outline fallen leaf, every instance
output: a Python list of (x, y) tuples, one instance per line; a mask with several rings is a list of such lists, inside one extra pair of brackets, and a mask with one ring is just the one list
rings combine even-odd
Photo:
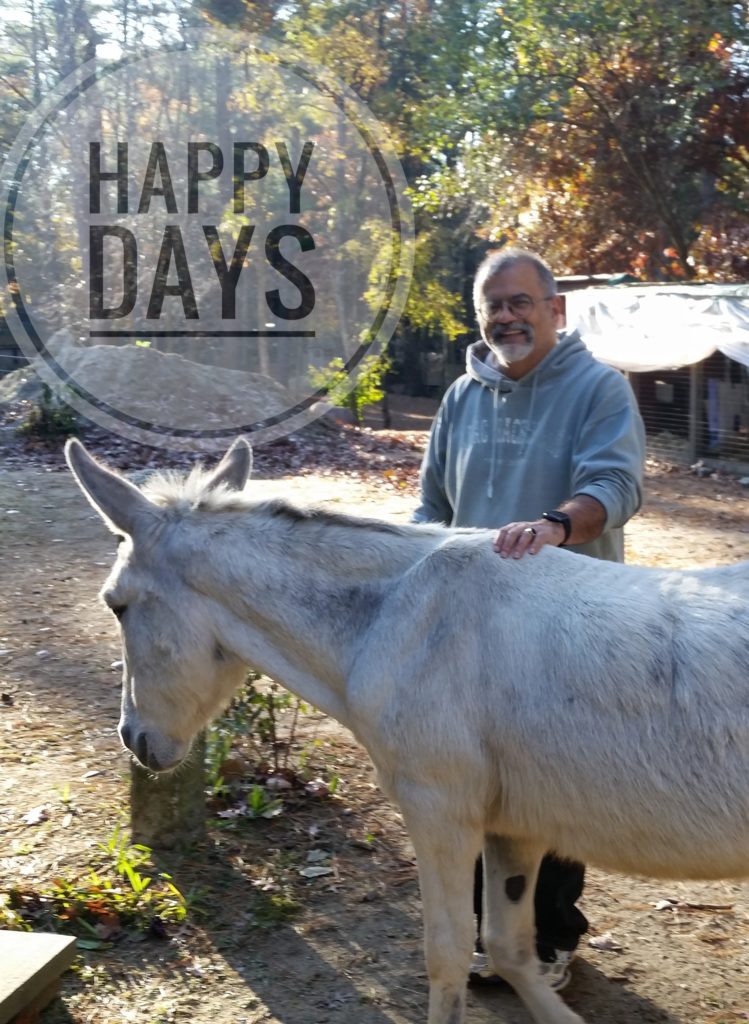
[(330, 853), (326, 851), (318, 849), (309, 851), (306, 858), (307, 862), (312, 864), (321, 862), (330, 859)]
[(243, 804), (232, 808), (228, 808), (224, 810), (219, 810), (216, 815), (218, 818), (225, 819), (234, 819), (247, 815), (247, 806)]
[(266, 788), (270, 790), (280, 791), (281, 790), (288, 790), (292, 788), (292, 784), (287, 779), (282, 776), (272, 775), (266, 779), (265, 784)]
[(329, 785), (320, 779), (314, 779), (305, 785), (305, 792), (310, 795), (315, 796), (325, 796), (329, 794)]
[(103, 941), (107, 941), (111, 939), (121, 931), (121, 925), (118, 915), (114, 914), (103, 914), (94, 926), (94, 929), (98, 938)]
[(25, 824), (30, 825), (37, 825), (46, 821), (49, 819), (49, 814), (45, 805), (41, 805), (32, 809), (25, 814), (22, 819)]
[(269, 807), (269, 808), (261, 813), (260, 817), (268, 820), (281, 815), (284, 809), (283, 804), (279, 802), (277, 805)]
[(245, 760), (238, 754), (232, 753), (223, 760), (218, 771), (218, 775), (226, 782), (233, 780), (241, 779), (247, 770), (247, 766)]
[(662, 911), (668, 909), (674, 909), (677, 905), (675, 902), (668, 899), (662, 899), (654, 905), (656, 911)]
[(329, 867), (317, 866), (312, 866), (299, 870), (299, 874), (303, 877), (308, 878), (314, 878), (326, 875), (333, 874), (333, 869)]
[(589, 946), (600, 951), (621, 952), (623, 948), (614, 938), (610, 931), (600, 936), (595, 936), (589, 939)]

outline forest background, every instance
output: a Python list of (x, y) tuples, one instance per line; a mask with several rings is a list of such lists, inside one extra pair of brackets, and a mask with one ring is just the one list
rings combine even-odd
[(85, 61), (181, 42), (191, 30), (211, 25), (261, 34), (330, 69), (362, 98), (392, 135), (405, 170), (416, 219), (417, 239), (414, 282), (399, 332), (402, 343), (422, 351), (458, 339), (472, 328), (470, 286), (475, 267), (486, 249), (512, 241), (543, 252), (557, 274), (627, 273), (646, 280), (748, 281), (749, 37), (746, 3), (708, 0), (505, 0), (502, 5), (471, 0), (227, 0), (30, 0), (0, 4), (0, 157), (4, 157), (29, 113), (58, 82)]

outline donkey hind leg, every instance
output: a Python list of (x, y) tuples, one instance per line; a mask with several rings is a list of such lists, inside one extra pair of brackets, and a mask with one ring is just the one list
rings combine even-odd
[[(432, 807), (428, 816), (412, 805), (410, 810), (401, 801), (401, 807), (417, 859), (423, 910), (425, 954), (429, 986), (428, 1024), (464, 1024), (467, 978), (473, 946), (472, 888), (475, 861), (481, 849), (482, 836), (480, 830), (454, 818), (448, 809)], [(428, 799), (421, 806), (430, 806)]]
[(534, 893), (539, 867), (544, 850), (539, 847), (494, 835), (486, 835), (484, 845), (485, 895), (484, 920), (484, 947), (497, 973), (511, 984), (528, 1009), (537, 1024), (584, 1024), (581, 1017), (572, 1011), (542, 978), (535, 948)]

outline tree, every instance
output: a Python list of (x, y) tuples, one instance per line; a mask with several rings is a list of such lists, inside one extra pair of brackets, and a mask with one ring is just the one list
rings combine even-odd
[(692, 0), (684, 4), (609, 1), (595, 5), (586, 0), (566, 0), (562, 3), (512, 0), (491, 12), (495, 23), (483, 27), (487, 40), (474, 70), (475, 90), (461, 119), (472, 123), (449, 175), (448, 193), (483, 214), (485, 236), (517, 238), (545, 251), (557, 265), (569, 270), (609, 269), (613, 261), (665, 276), (693, 275), (692, 248), (719, 211), (746, 205), (744, 187), (736, 172), (748, 156), (738, 129), (747, 117), (746, 28), (744, 13), (734, 4)]

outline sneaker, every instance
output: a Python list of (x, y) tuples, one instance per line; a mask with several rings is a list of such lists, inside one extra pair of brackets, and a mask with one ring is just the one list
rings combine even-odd
[(566, 988), (571, 979), (571, 963), (575, 955), (574, 951), (554, 949), (555, 959), (550, 962), (540, 961), (540, 974), (552, 990), (559, 992)]
[(481, 951), (475, 950), (473, 953), (468, 976), (468, 984), (470, 987), (493, 986), (501, 986), (507, 984), (493, 969), (487, 955)]
[[(541, 976), (553, 991), (559, 992), (566, 988), (571, 979), (571, 972), (570, 965), (575, 954), (571, 951), (555, 950), (555, 960), (548, 962), (540, 962), (540, 970)], [(472, 987), (508, 985), (506, 981), (494, 971), (487, 955), (480, 951), (474, 951), (468, 975), (468, 984)]]

